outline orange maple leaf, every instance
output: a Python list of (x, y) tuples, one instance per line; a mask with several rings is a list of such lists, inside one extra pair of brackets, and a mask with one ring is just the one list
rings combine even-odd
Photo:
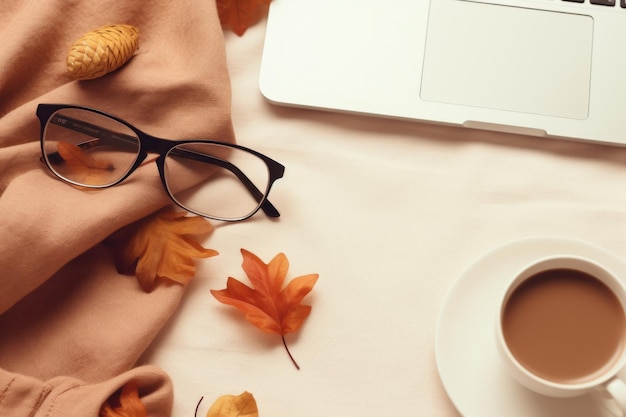
[(311, 306), (301, 304), (302, 300), (312, 289), (318, 278), (318, 274), (310, 274), (294, 278), (283, 288), (284, 281), (289, 267), (289, 263), (285, 255), (281, 253), (277, 255), (267, 264), (250, 252), (242, 248), (243, 262), (242, 266), (254, 288), (249, 287), (234, 278), (229, 277), (227, 281), (227, 288), (222, 290), (210, 290), (215, 298), (222, 303), (236, 307), (245, 317), (251, 323), (261, 330), (267, 333), (274, 333), (280, 335), (286, 350), (298, 370), (300, 368), (289, 351), (284, 336), (289, 333), (298, 331), (311, 310)]
[(272, 0), (216, 0), (218, 14), (221, 24), (225, 27), (231, 28), (238, 36), (242, 36), (248, 28), (258, 21), (262, 15), (265, 8), (259, 7), (268, 5)]
[(102, 406), (99, 413), (99, 417), (147, 417), (147, 410), (140, 398), (138, 392), (138, 384), (132, 381), (123, 386), (121, 391), (110, 397)]
[(196, 269), (193, 258), (207, 258), (218, 254), (215, 250), (203, 248), (193, 237), (206, 235), (213, 231), (213, 227), (205, 218), (193, 216), (188, 217), (185, 212), (176, 212), (169, 207), (122, 229), (111, 236), (107, 241), (114, 250), (116, 267), (120, 273), (135, 275), (143, 289), (147, 292), (154, 290), (158, 278), (163, 278), (183, 284), (189, 282), (195, 275)]

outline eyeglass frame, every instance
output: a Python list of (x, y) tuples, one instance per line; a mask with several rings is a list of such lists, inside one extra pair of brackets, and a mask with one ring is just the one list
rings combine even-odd
[[(112, 187), (119, 184), (129, 177), (145, 160), (150, 153), (159, 155), (155, 160), (163, 187), (167, 194), (174, 203), (189, 212), (204, 217), (216, 220), (234, 222), (248, 219), (261, 210), (269, 217), (274, 218), (279, 217), (280, 213), (268, 199), (269, 193), (275, 181), (283, 177), (285, 168), (282, 164), (255, 150), (236, 144), (212, 140), (174, 140), (157, 137), (146, 133), (122, 119), (118, 117), (92, 107), (69, 104), (54, 104), (42, 103), (37, 106), (36, 114), (40, 121), (40, 143), (42, 155), (40, 159), (54, 176), (67, 183), (88, 188), (99, 189)], [(245, 215), (233, 218), (214, 216), (205, 214), (186, 207), (179, 203), (169, 190), (165, 176), (165, 159), (172, 149), (178, 146), (193, 143), (218, 145), (247, 152), (261, 159), (268, 169), (268, 184), (265, 192), (258, 189), (246, 175), (233, 164), (213, 157), (222, 164), (232, 165), (227, 168), (235, 174), (257, 201), (258, 205), (254, 210)], [(46, 128), (54, 114), (62, 109), (76, 109), (88, 111), (111, 119), (125, 126), (135, 133), (138, 144), (137, 157), (134, 163), (123, 176), (110, 184), (96, 185), (85, 184), (67, 179), (57, 173), (49, 163), (49, 158), (53, 155), (59, 156), (57, 152), (46, 155), (44, 145), (44, 137)], [(84, 129), (70, 128), (89, 135), (89, 122), (80, 121)], [(124, 140), (123, 135), (115, 132), (108, 132), (117, 139)], [(107, 129), (100, 126), (95, 126), (102, 132), (107, 132)], [(67, 120), (72, 119), (64, 115)]]

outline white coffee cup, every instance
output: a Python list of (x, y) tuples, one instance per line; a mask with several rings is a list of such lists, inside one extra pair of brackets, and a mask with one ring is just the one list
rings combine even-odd
[(543, 258), (530, 263), (511, 278), (501, 298), (496, 327), (496, 341), (503, 360), (513, 377), (526, 388), (541, 394), (553, 397), (570, 397), (582, 395), (599, 390), (604, 390), (614, 398), (626, 415), (626, 384), (617, 373), (626, 366), (626, 287), (616, 275), (593, 260), (568, 255)]

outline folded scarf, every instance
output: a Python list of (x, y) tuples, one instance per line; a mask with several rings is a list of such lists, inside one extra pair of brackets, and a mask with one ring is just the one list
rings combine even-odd
[[(0, 387), (0, 416), (96, 417), (103, 402), (129, 380), (136, 381), (150, 416), (170, 416), (172, 388), (166, 373), (152, 367), (133, 368), (138, 359), (177, 306), (185, 287), (178, 285), (161, 286), (146, 294), (135, 280), (116, 272), (111, 253), (101, 242), (111, 233), (169, 204), (154, 163), (145, 164), (121, 185), (98, 191), (86, 191), (67, 185), (52, 176), (40, 159), (39, 122), (34, 113), (39, 103), (62, 103), (89, 106), (114, 114), (152, 135), (172, 139), (211, 139), (234, 142), (230, 111), (230, 89), (222, 33), (214, 2), (207, 0), (102, 1), (54, 0), (43, 2), (20, 0), (5, 3), (0, 10), (0, 155)], [(66, 72), (66, 56), (71, 45), (85, 33), (109, 24), (131, 24), (139, 29), (139, 48), (126, 66), (95, 80), (75, 81)]]

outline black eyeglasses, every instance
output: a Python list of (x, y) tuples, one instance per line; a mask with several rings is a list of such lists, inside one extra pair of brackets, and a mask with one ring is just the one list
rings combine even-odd
[(120, 183), (139, 167), (149, 153), (159, 154), (156, 162), (163, 186), (170, 197), (177, 205), (194, 214), (213, 219), (227, 221), (239, 221), (250, 217), (260, 209), (271, 217), (278, 217), (280, 212), (266, 199), (274, 182), (283, 176), (285, 166), (258, 152), (238, 145), (209, 140), (193, 140), (175, 141), (155, 137), (147, 134), (118, 118), (98, 110), (74, 105), (38, 104), (37, 115), (41, 123), (41, 140), (42, 159), (53, 174), (65, 182), (83, 187), (94, 188), (106, 188)]

